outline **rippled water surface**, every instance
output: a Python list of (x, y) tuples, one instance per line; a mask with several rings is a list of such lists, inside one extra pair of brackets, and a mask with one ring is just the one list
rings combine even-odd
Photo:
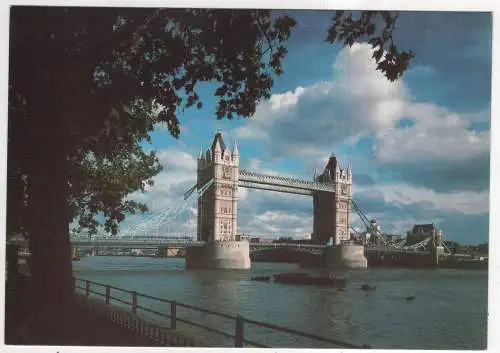
[[(348, 281), (346, 291), (340, 291), (330, 288), (273, 284), (250, 281), (251, 277), (299, 270), (296, 265), (286, 264), (253, 263), (251, 271), (229, 271), (185, 270), (183, 259), (159, 259), (140, 257), (87, 257), (74, 263), (75, 276), (114, 286), (234, 315), (284, 326), (330, 338), (358, 344), (370, 344), (373, 348), (428, 349), (484, 349), (486, 345), (487, 319), (487, 271), (478, 270), (424, 269), (372, 269), (368, 271), (352, 271), (347, 274)], [(319, 343), (285, 334), (278, 334), (246, 325), (244, 337), (272, 347), (323, 347)], [(234, 328), (234, 322), (179, 308), (178, 316), (231, 333)], [(194, 330), (195, 334), (221, 345), (231, 345), (231, 340)], [(142, 305), (169, 314), (169, 304), (159, 304), (143, 300)], [(364, 292), (359, 289), (364, 282), (376, 286), (376, 291)], [(406, 296), (415, 296), (413, 301), (405, 301)]]

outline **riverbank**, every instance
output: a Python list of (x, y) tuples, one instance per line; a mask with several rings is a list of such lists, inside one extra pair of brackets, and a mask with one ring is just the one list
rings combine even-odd
[(450, 259), (440, 259), (438, 266), (439, 268), (454, 269), (462, 269), (467, 270), (465, 269), (476, 270), (488, 270), (488, 261), (483, 261), (471, 259), (458, 260), (449, 258)]
[[(366, 253), (369, 268), (434, 268), (461, 269), (488, 270), (488, 261), (468, 258), (456, 258), (452, 256), (440, 257), (437, 267), (432, 254), (407, 256), (403, 254), (402, 256), (388, 255), (383, 256)], [(306, 267), (322, 267), (323, 259), (321, 254), (313, 254), (297, 252), (295, 249), (281, 248), (276, 248), (251, 254), (251, 262), (274, 263), (300, 264)]]

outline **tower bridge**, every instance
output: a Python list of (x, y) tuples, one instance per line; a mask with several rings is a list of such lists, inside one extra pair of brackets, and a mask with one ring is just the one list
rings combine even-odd
[(352, 197), (352, 173), (351, 168), (341, 168), (335, 155), (330, 157), (323, 173), (314, 177), (312, 181), (279, 176), (262, 174), (240, 169), (238, 148), (236, 142), (232, 151), (226, 146), (221, 133), (217, 131), (211, 147), (206, 152), (200, 151), (198, 159), (197, 184), (184, 194), (186, 200), (196, 189), (199, 193), (198, 202), (198, 226), (197, 237), (199, 241), (211, 240), (216, 241), (235, 240), (237, 228), (237, 214), (238, 188), (241, 187), (304, 195), (313, 197), (314, 216), (313, 243), (320, 244), (326, 244), (330, 238), (334, 239), (336, 244), (349, 239), (350, 219), (349, 215)]
[[(211, 147), (205, 151), (201, 150), (197, 160), (197, 183), (185, 193), (184, 198), (188, 198), (197, 190), (198, 198), (197, 240), (205, 243), (204, 247), (187, 248), (186, 265), (189, 267), (250, 268), (249, 243), (237, 240), (238, 188), (242, 187), (311, 196), (313, 197), (313, 244), (326, 245), (331, 238), (337, 247), (349, 239), (351, 201), (352, 197), (352, 172), (350, 168), (341, 168), (335, 155), (331, 156), (322, 174), (315, 176), (312, 181), (256, 173), (240, 168), (239, 152), (236, 141), (232, 151), (225, 144), (222, 133), (216, 132)], [(352, 252), (353, 246), (335, 256), (350, 257), (351, 266), (366, 267), (366, 259), (361, 251)]]

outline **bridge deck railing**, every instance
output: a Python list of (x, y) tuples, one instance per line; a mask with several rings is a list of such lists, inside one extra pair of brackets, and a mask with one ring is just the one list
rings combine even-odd
[[(282, 332), (332, 345), (336, 347), (347, 348), (357, 348), (359, 349), (371, 347), (364, 345), (357, 345), (312, 334), (281, 326), (245, 318), (239, 315), (232, 315), (203, 308), (172, 300), (157, 297), (87, 280), (73, 277), (73, 288), (75, 293), (79, 290), (83, 291), (83, 296), (88, 297), (92, 294), (104, 298), (106, 306), (110, 305), (113, 301), (129, 307), (135, 316), (139, 310), (165, 318), (169, 319), (170, 329), (177, 330), (177, 323), (181, 322), (198, 329), (217, 334), (226, 338), (232, 339), (235, 347), (253, 346), (254, 347), (269, 347), (265, 345), (251, 340), (244, 336), (245, 326), (250, 325), (271, 330), (277, 332)], [(233, 322), (233, 333), (228, 333), (212, 327), (190, 320), (185, 317), (181, 317), (178, 313), (178, 308), (183, 308), (190, 309), (205, 314), (229, 320)], [(169, 307), (168, 313), (154, 309), (145, 305), (141, 305), (139, 299), (143, 300), (146, 299), (165, 304)], [(114, 296), (112, 294), (121, 293)]]

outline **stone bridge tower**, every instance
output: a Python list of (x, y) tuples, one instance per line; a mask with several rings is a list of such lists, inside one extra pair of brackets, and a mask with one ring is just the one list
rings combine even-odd
[(312, 242), (318, 244), (326, 244), (330, 238), (333, 238), (335, 245), (339, 245), (343, 240), (349, 240), (350, 228), (350, 211), (352, 195), (352, 172), (350, 168), (341, 168), (335, 155), (332, 155), (329, 159), (323, 173), (314, 177), (315, 181), (335, 184), (336, 186), (334, 194), (326, 192), (317, 192), (313, 197), (314, 216)]
[(239, 173), (239, 154), (236, 142), (232, 152), (225, 144), (221, 133), (217, 132), (210, 148), (204, 153), (201, 150), (198, 159), (197, 184), (199, 189), (213, 178), (214, 184), (198, 200), (198, 223), (197, 238), (201, 241), (234, 241), (237, 229), (237, 197)]
[(249, 269), (251, 265), (249, 253), (249, 242), (236, 240), (237, 224), (237, 210), (239, 174), (239, 154), (236, 142), (232, 151), (227, 147), (223, 139), (222, 133), (217, 132), (209, 149), (205, 152), (201, 151), (198, 160), (197, 183), (198, 190), (213, 179), (213, 183), (198, 200), (198, 216), (197, 239), (206, 243), (201, 247), (186, 248), (186, 268), (235, 269)]

